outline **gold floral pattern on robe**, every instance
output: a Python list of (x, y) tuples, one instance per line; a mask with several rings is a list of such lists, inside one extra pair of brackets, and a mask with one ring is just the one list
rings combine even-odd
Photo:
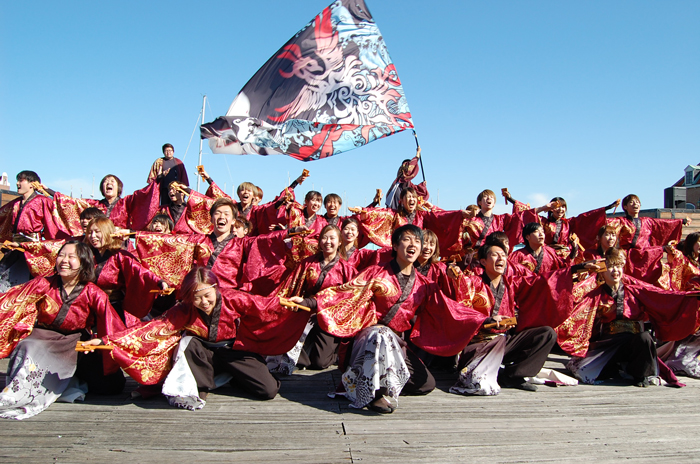
[(0, 295), (0, 358), (8, 357), (20, 340), (31, 334), (38, 315), (39, 307), (47, 314), (57, 314), (61, 306), (46, 294), (50, 286), (46, 279), (34, 279), (26, 283), (13, 287), (7, 292)]
[(55, 213), (54, 215), (64, 226), (71, 236), (78, 236), (83, 235), (83, 230), (80, 221), (80, 216), (81, 212), (92, 205), (82, 198), (75, 198), (62, 194), (59, 192), (55, 192), (53, 199), (55, 207), (54, 209)]
[(53, 274), (55, 269), (55, 263), (59, 251), (64, 244), (66, 240), (47, 240), (36, 242), (26, 242), (21, 245), (25, 250), (24, 254), (26, 262), (33, 277), (41, 276), (45, 277)]
[(164, 280), (171, 286), (178, 287), (191, 268), (193, 262), (201, 260), (206, 262), (211, 252), (207, 247), (200, 246), (195, 242), (191, 241), (187, 235), (176, 235), (152, 233), (138, 233), (135, 238), (136, 253), (143, 265)]
[(400, 296), (400, 289), (390, 280), (379, 276), (366, 280), (361, 274), (348, 283), (335, 287), (328, 288), (316, 295), (319, 306), (318, 317), (323, 318), (327, 325), (326, 331), (338, 337), (351, 337), (364, 328), (374, 325), (378, 322), (375, 308), (371, 301), (374, 297), (390, 298)]
[(214, 229), (209, 211), (215, 200), (198, 193), (199, 192), (192, 191), (189, 197), (186, 213), (186, 221), (190, 228), (196, 232), (205, 235), (212, 233)]
[(695, 291), (700, 290), (700, 269), (693, 263), (679, 250), (672, 246), (667, 249), (672, 256), (671, 263), (669, 267), (669, 285), (672, 290), (681, 291)]
[(172, 353), (181, 339), (180, 329), (178, 330), (163, 317), (152, 320), (136, 330), (128, 330), (124, 336), (105, 337), (105, 343), (115, 346), (111, 353), (112, 357), (124, 370), (128, 374), (138, 382), (147, 385), (156, 384), (165, 379), (171, 368)]
[(574, 308), (569, 318), (559, 325), (555, 330), (557, 334), (558, 342), (562, 349), (570, 355), (582, 357), (586, 355), (593, 332), (594, 321), (599, 308), (591, 304), (593, 300), (584, 300), (585, 296), (603, 284), (602, 276), (597, 275), (593, 275), (576, 284), (573, 289), (573, 298)]

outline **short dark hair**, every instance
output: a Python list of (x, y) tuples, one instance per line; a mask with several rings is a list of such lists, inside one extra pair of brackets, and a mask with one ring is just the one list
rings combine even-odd
[(636, 194), (629, 194), (623, 198), (622, 203), (623, 209), (631, 200), (636, 199), (641, 205), (641, 201), (639, 198)]
[(80, 213), (79, 218), (81, 220), (87, 219), (89, 220), (93, 219), (97, 217), (108, 217), (99, 208), (95, 207), (87, 207)]
[(489, 244), (485, 244), (478, 249), (477, 256), (478, 260), (486, 259), (489, 252), (493, 247), (497, 247), (504, 251), (507, 257), (508, 255), (508, 251), (504, 244), (500, 242), (495, 241)]
[(170, 217), (166, 214), (161, 213), (156, 215), (155, 215), (149, 224), (149, 231), (153, 223), (158, 223), (166, 225), (171, 233), (174, 229), (174, 223)]
[(485, 238), (484, 245), (489, 245), (494, 243), (498, 243), (505, 244), (505, 240), (506, 241), (510, 242), (508, 236), (505, 232), (501, 231), (496, 231), (491, 233)]
[(488, 189), (485, 189), (477, 195), (477, 204), (480, 203), (484, 196), (490, 196), (494, 198), (495, 199), (497, 198), (495, 194), (492, 190)]
[(108, 174), (101, 180), (100, 185), (100, 191), (103, 196), (105, 196), (104, 188), (104, 184), (107, 179), (111, 177), (115, 179), (117, 183), (118, 187), (118, 192), (117, 197), (121, 197), (123, 189), (123, 183), (116, 175)]
[(399, 199), (402, 200), (410, 193), (414, 194), (417, 198), (418, 196), (417, 192), (414, 188), (410, 186), (403, 189), (402, 189), (400, 194)]
[(320, 192), (313, 190), (310, 191), (306, 193), (304, 201), (305, 203), (313, 199), (317, 199), (322, 200), (323, 198)]
[(617, 265), (624, 265), (626, 262), (626, 255), (624, 251), (618, 249), (613, 247), (608, 249), (605, 254), (606, 264), (609, 267)]
[(232, 211), (234, 220), (238, 217), (238, 211), (234, 202), (230, 198), (226, 197), (220, 197), (215, 200), (211, 207), (209, 211), (211, 216), (215, 213), (218, 208), (226, 206), (230, 207)]
[(166, 149), (167, 148), (171, 148), (174, 152), (174, 148), (172, 144), (168, 143), (167, 143), (162, 146), (162, 152), (164, 153)]
[(536, 231), (537, 229), (541, 229), (542, 225), (536, 222), (531, 222), (526, 224), (523, 228), (522, 232), (522, 236), (523, 240), (527, 241), (526, 237), (530, 235)]
[(95, 263), (93, 254), (89, 245), (75, 240), (71, 240), (64, 243), (62, 247), (59, 250), (58, 254), (60, 254), (61, 250), (68, 245), (75, 245), (77, 255), (80, 263), (80, 267), (78, 277), (79, 283), (84, 284), (88, 282), (93, 282), (95, 279)]
[(41, 182), (40, 178), (36, 172), (28, 170), (23, 170), (17, 174), (16, 179), (17, 181), (26, 180), (31, 183), (32, 182)]
[(423, 240), (423, 233), (422, 229), (412, 224), (406, 224), (396, 229), (393, 233), (391, 237), (392, 249), (392, 257), (396, 257), (396, 252), (393, 247), (399, 245), (402, 238), (405, 234), (409, 234), (413, 235), (420, 240), (422, 248)]
[(234, 227), (242, 227), (246, 229), (247, 230), (247, 234), (252, 232), (253, 227), (251, 222), (244, 217), (240, 217), (236, 218), (234, 222)]
[(325, 206), (329, 201), (333, 200), (337, 201), (341, 206), (342, 204), (342, 198), (338, 195), (334, 193), (327, 194), (323, 201), (324, 205)]

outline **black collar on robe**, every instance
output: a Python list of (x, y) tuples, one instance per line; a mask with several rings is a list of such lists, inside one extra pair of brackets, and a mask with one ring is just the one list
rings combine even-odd
[(168, 206), (170, 214), (175, 225), (179, 221), (187, 206), (188, 205), (184, 202), (180, 205), (171, 202), (169, 206)]
[(212, 314), (206, 314), (203, 310), (197, 309), (200, 316), (208, 328), (208, 342), (212, 343), (216, 342), (218, 334), (218, 328), (220, 317), (222, 301), (221, 295), (217, 291), (217, 298), (215, 306), (211, 313)]
[(525, 248), (528, 253), (536, 260), (536, 266), (533, 272), (537, 274), (540, 270), (543, 262), (543, 258), (545, 253), (544, 244), (541, 248), (541, 251), (539, 255), (534, 255), (534, 250), (530, 247), (528, 243), (525, 243)]
[(72, 305), (82, 292), (86, 285), (83, 283), (78, 283), (72, 290), (70, 294), (68, 294), (64, 287), (61, 277), (57, 275), (56, 277), (62, 301), (62, 304), (57, 315), (50, 325), (50, 327), (54, 330), (60, 331), (60, 327), (65, 320), (70, 310), (70, 306)]
[(425, 264), (417, 266), (414, 265), (414, 268), (422, 275), (427, 277), (429, 271), (432, 264), (430, 259), (428, 259)]
[(491, 312), (491, 317), (497, 316), (500, 310), (500, 308), (505, 291), (506, 285), (504, 279), (506, 278), (502, 275), (497, 287), (494, 287), (491, 280), (485, 272), (482, 275), (482, 279), (489, 287), (494, 297), (494, 305)]
[(104, 198), (98, 202), (106, 207), (106, 216), (109, 218), (113, 209), (116, 205), (121, 197), (119, 196), (117, 197), (116, 197), (114, 201), (111, 203), (105, 198)]
[(612, 288), (606, 284), (603, 285), (604, 290), (608, 295), (612, 297), (615, 302), (616, 315), (616, 319), (624, 319), (624, 285), (620, 282), (617, 292), (613, 292)]
[(340, 253), (337, 252), (335, 258), (324, 266), (323, 263), (323, 258), (322, 254), (319, 258), (319, 260), (321, 267), (321, 271), (319, 276), (315, 284), (310, 291), (310, 295), (306, 295), (309, 296), (314, 295), (320, 291), (324, 281), (327, 275), (333, 268), (338, 262), (340, 258)]
[(477, 247), (482, 245), (484, 240), (488, 234), (488, 232), (490, 229), (494, 216), (493, 214), (487, 217), (480, 211), (476, 216), (481, 219), (484, 225), (484, 227), (481, 232), (476, 244)]
[(631, 248), (635, 248), (640, 235), (641, 229), (641, 220), (639, 217), (635, 218), (631, 217), (627, 212), (625, 215), (626, 219), (632, 222), (635, 227), (635, 233), (631, 244)]
[(390, 309), (380, 322), (382, 324), (388, 326), (395, 316), (401, 305), (407, 299), (411, 292), (415, 283), (416, 275), (415, 267), (412, 266), (411, 273), (410, 275), (404, 275), (401, 271), (395, 258), (390, 263), (391, 268), (398, 280), (402, 292), (398, 300)]
[(228, 236), (223, 239), (219, 241), (214, 233), (210, 234), (209, 237), (212, 242), (214, 249), (207, 263), (207, 268), (210, 269), (213, 267), (220, 254), (226, 246), (235, 236), (232, 230)]
[(358, 250), (353, 246), (353, 247), (350, 248), (350, 250), (346, 250), (347, 260), (349, 261), (354, 253)]
[(30, 197), (25, 201), (20, 200), (20, 204), (15, 221), (13, 225), (13, 234), (16, 234), (17, 232), (18, 227), (19, 223), (23, 210), (27, 204), (39, 195), (35, 190)]

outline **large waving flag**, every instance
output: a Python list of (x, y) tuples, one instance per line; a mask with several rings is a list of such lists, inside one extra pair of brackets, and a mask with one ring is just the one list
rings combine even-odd
[(234, 154), (285, 154), (304, 161), (320, 159), (356, 148), (378, 139), (414, 127), (400, 80), (379, 30), (363, 0), (338, 0), (325, 9), (291, 39), (258, 70), (233, 101), (226, 115), (201, 126), (201, 136), (208, 139), (212, 152)]

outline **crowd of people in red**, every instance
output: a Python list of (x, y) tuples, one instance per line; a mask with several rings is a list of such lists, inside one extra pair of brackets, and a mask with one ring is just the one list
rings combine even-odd
[[(205, 195), (189, 188), (186, 170), (167, 143), (144, 188), (123, 196), (121, 179), (110, 173), (101, 182), (102, 201), (73, 198), (47, 188), (34, 171), (17, 174), (17, 198), (0, 209), (0, 354), (10, 357), (6, 386), (0, 395), (0, 417), (21, 419), (37, 414), (58, 399), (73, 401), (89, 393), (118, 394), (124, 389), (126, 373), (141, 385), (135, 393), (147, 397), (163, 393), (174, 406), (201, 409), (210, 391), (228, 382), (258, 399), (274, 399), (285, 377), (300, 368), (325, 369), (335, 364), (343, 372), (341, 385), (330, 395), (345, 395), (353, 406), (387, 414), (396, 410), (399, 394), (429, 394), (435, 387), (434, 368), (455, 371), (454, 394), (497, 395), (502, 387), (536, 391), (547, 356), (554, 348), (570, 356), (567, 368), (579, 382), (593, 383), (620, 376), (641, 387), (659, 383), (682, 387), (675, 374), (700, 377), (698, 327), (700, 234), (694, 232), (681, 241), (682, 226), (690, 221), (639, 218), (640, 199), (632, 194), (598, 209), (568, 218), (566, 201), (559, 197), (536, 209), (516, 200), (506, 188), (501, 193), (513, 207), (511, 214), (494, 214), (497, 194), (485, 189), (466, 210), (446, 211), (431, 204), (425, 182), (414, 185), (420, 154), (403, 162), (381, 208), (381, 189), (368, 207), (350, 208), (351, 216), (341, 217), (342, 197), (310, 191), (297, 203), (294, 190), (310, 175), (306, 171), (270, 201), (263, 203), (263, 190), (248, 181), (239, 185), (236, 200), (225, 194), (200, 165), (197, 172), (209, 185)], [(623, 216), (605, 214), (621, 204)]]

